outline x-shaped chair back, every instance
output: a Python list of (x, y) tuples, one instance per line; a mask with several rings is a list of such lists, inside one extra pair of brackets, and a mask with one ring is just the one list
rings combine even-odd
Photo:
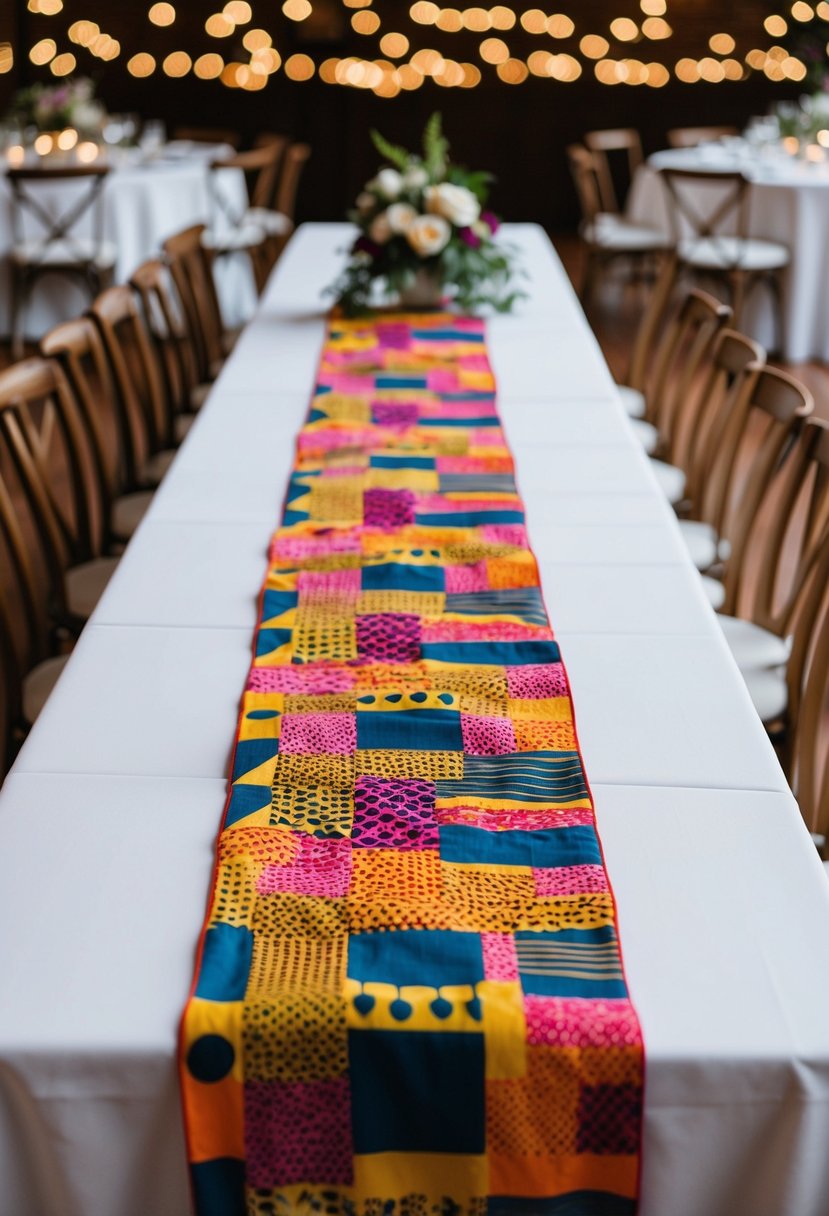
[[(42, 251), (42, 261), (46, 260), (56, 245), (64, 243), (68, 256), (80, 263), (90, 262), (103, 245), (103, 187), (110, 168), (105, 165), (52, 166), (39, 165), (11, 168), (6, 172), (13, 198), (12, 224), (15, 246), (33, 245), (36, 263), (38, 251)], [(45, 185), (55, 186), (67, 182), (81, 182), (82, 188), (78, 191), (71, 191), (71, 201), (61, 203), (57, 191), (48, 191), (36, 188)], [(88, 212), (92, 212), (92, 251), (87, 240), (81, 244), (77, 228)], [(27, 240), (26, 233), (27, 222), (37, 230), (34, 240)]]
[(747, 234), (749, 180), (739, 171), (720, 172), (707, 170), (661, 167), (659, 173), (668, 195), (670, 222), (675, 243), (685, 238), (683, 223), (690, 231), (691, 239), (713, 241), (724, 264), (739, 267), (739, 243), (736, 248), (738, 260), (734, 261), (733, 237), (744, 240)]

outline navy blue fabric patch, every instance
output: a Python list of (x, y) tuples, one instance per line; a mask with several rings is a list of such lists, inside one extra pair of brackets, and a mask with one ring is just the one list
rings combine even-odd
[(219, 923), (206, 931), (203, 955), (195, 997), (220, 1002), (240, 1001), (245, 997), (253, 950), (253, 933), (245, 927)]

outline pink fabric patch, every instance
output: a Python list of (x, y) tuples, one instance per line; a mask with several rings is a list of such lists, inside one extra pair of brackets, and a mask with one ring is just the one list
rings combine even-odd
[(461, 713), (461, 724), (464, 752), (470, 755), (494, 755), (515, 753), (517, 749), (513, 725), (510, 719), (493, 716), (474, 715)]
[(394, 490), (379, 488), (373, 488), (365, 491), (363, 496), (364, 510), (364, 523), (366, 527), (373, 527), (385, 531), (394, 531), (415, 522), (415, 495), (409, 490)]
[(489, 831), (528, 830), (553, 829), (584, 825), (592, 826), (594, 822), (593, 812), (588, 809), (553, 811), (546, 810), (538, 811), (486, 811), (476, 807), (456, 806), (437, 810), (436, 817), (440, 824), (465, 824)]
[(484, 976), (488, 980), (510, 982), (519, 981), (519, 972), (515, 940), (512, 934), (486, 932), (481, 934), (483, 953)]
[(299, 847), (297, 855), (293, 861), (286, 865), (273, 864), (265, 866), (257, 882), (257, 891), (263, 896), (285, 892), (333, 898), (343, 898), (348, 892), (350, 882), (352, 848), (350, 840), (336, 839), (324, 840), (305, 834), (297, 834)]
[(464, 621), (423, 621), (423, 641), (428, 643), (452, 641), (499, 641), (552, 640), (553, 634), (549, 628), (505, 621), (476, 621), (470, 618)]
[(469, 442), (471, 447), (506, 447), (506, 441), (501, 427), (487, 427), (473, 430), (469, 432), (470, 437)]
[(536, 896), (543, 898), (586, 893), (600, 893), (609, 890), (603, 866), (597, 865), (577, 865), (551, 868), (533, 869)]
[(528, 1044), (536, 1046), (572, 1047), (595, 1047), (604, 1048), (642, 1045), (642, 1037), (632, 1005), (626, 1000), (604, 1000), (552, 997), (524, 994), (524, 1001)]
[(541, 665), (525, 665), (506, 668), (509, 697), (520, 699), (542, 699), (560, 697), (568, 695), (568, 690), (564, 668), (560, 662)]
[(516, 524), (490, 524), (482, 527), (481, 532), (486, 541), (498, 544), (506, 544), (524, 548), (528, 548), (526, 528), (522, 525)]
[(354, 687), (357, 679), (356, 674), (349, 670), (332, 667), (322, 667), (285, 665), (272, 667), (259, 667), (251, 669), (247, 685), (249, 691), (315, 694), (336, 693), (348, 691)]
[(328, 713), (287, 713), (282, 718), (279, 751), (288, 754), (313, 754), (317, 753), (338, 754), (352, 754), (356, 751), (357, 735), (355, 714), (343, 712)]
[(362, 551), (360, 542), (356, 533), (343, 532), (338, 534), (328, 534), (318, 537), (314, 536), (294, 537), (282, 535), (274, 539), (270, 549), (271, 558), (286, 558), (290, 560), (301, 560), (321, 554), (344, 553), (359, 555)]
[(447, 594), (456, 594), (481, 591), (489, 589), (489, 585), (486, 564), (484, 560), (470, 565), (450, 565), (445, 567), (445, 590)]
[(459, 391), (459, 384), (457, 375), (455, 372), (444, 369), (438, 369), (427, 372), (427, 385), (429, 390), (438, 393), (451, 393)]
[[(479, 472), (502, 473), (510, 473), (513, 469), (513, 463), (510, 457), (506, 456), (501, 457), (439, 456), (435, 459), (438, 473), (474, 473)], [(481, 529), (485, 536), (490, 528), (500, 527), (502, 525), (487, 525)], [(510, 527), (515, 525), (506, 525)]]
[(361, 570), (357, 568), (319, 572), (315, 571), (301, 571), (297, 578), (297, 589), (302, 603), (308, 603), (325, 600), (333, 596), (340, 597), (350, 600), (357, 600), (361, 592)]
[(244, 1087), (244, 1109), (246, 1180), (250, 1187), (265, 1189), (305, 1182), (310, 1178), (332, 1185), (350, 1185), (353, 1181), (353, 1153), (349, 1080), (346, 1076), (323, 1080), (304, 1082), (263, 1081), (247, 1080)]

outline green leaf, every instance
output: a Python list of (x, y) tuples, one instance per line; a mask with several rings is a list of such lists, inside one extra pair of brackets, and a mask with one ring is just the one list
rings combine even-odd
[(398, 168), (401, 172), (405, 172), (409, 164), (409, 153), (404, 149), (389, 142), (377, 130), (371, 130), (370, 136), (375, 147), (382, 156)]
[(442, 180), (446, 173), (449, 148), (449, 144), (442, 131), (442, 115), (437, 110), (429, 119), (424, 130), (423, 141), (424, 161), (427, 172), (434, 183)]

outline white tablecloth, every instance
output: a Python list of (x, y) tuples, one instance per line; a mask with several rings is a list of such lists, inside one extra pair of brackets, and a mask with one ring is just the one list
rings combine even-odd
[[(829, 885), (642, 452), (633, 439), (610, 377), (557, 259), (540, 229), (512, 226), (530, 276), (530, 298), (515, 316), (492, 319), (488, 335), (550, 612), (570, 674), (585, 760), (618, 907), (627, 970), (647, 1049), (642, 1216), (827, 1216), (829, 1197)], [(249, 666), (256, 594), (324, 334), (320, 289), (333, 277), (347, 229), (318, 224), (300, 229), (154, 503), (0, 795), (0, 849), (6, 861), (0, 895), (0, 1216), (184, 1216), (189, 1203), (175, 1074), (175, 1039), (206, 899), (240, 692)]]
[[(179, 141), (168, 146), (152, 159), (147, 159), (136, 149), (111, 151), (111, 171), (103, 187), (104, 236), (116, 246), (115, 282), (125, 282), (142, 261), (158, 254), (162, 242), (176, 232), (195, 223), (227, 222), (222, 209), (211, 204), (209, 185), (210, 161), (232, 150), (222, 145), (190, 144)], [(59, 276), (48, 276), (36, 286), (25, 315), (27, 336), (36, 341), (51, 327), (87, 309), (91, 300), (80, 284)], [(219, 267), (219, 285), (226, 324), (235, 326), (249, 317), (256, 299), (251, 269), (244, 255), (230, 259), (234, 265)], [(11, 192), (0, 169), (0, 334), (8, 335), (11, 323), (11, 284), (8, 255), (13, 240)], [(62, 212), (89, 187), (78, 183), (63, 183), (59, 186), (28, 186), (31, 193), (38, 191)], [(229, 199), (235, 214), (243, 210), (248, 196), (242, 171), (222, 170), (221, 194)], [(43, 229), (29, 216), (24, 231), (28, 239), (40, 239)], [(79, 234), (91, 230), (87, 223), (77, 229)]]
[[(743, 327), (767, 346), (780, 349), (786, 361), (829, 360), (829, 293), (825, 287), (829, 278), (829, 163), (811, 164), (780, 154), (748, 156), (738, 148), (710, 145), (692, 149), (673, 150), (657, 153), (635, 175), (628, 206), (631, 219), (669, 231), (668, 199), (656, 171), (662, 165), (720, 171), (738, 169), (750, 177), (748, 236), (780, 242), (790, 250), (790, 265), (782, 275), (782, 337), (775, 332), (773, 312), (768, 292), (760, 286), (749, 301)], [(694, 193), (683, 186), (683, 193), (692, 198)]]

